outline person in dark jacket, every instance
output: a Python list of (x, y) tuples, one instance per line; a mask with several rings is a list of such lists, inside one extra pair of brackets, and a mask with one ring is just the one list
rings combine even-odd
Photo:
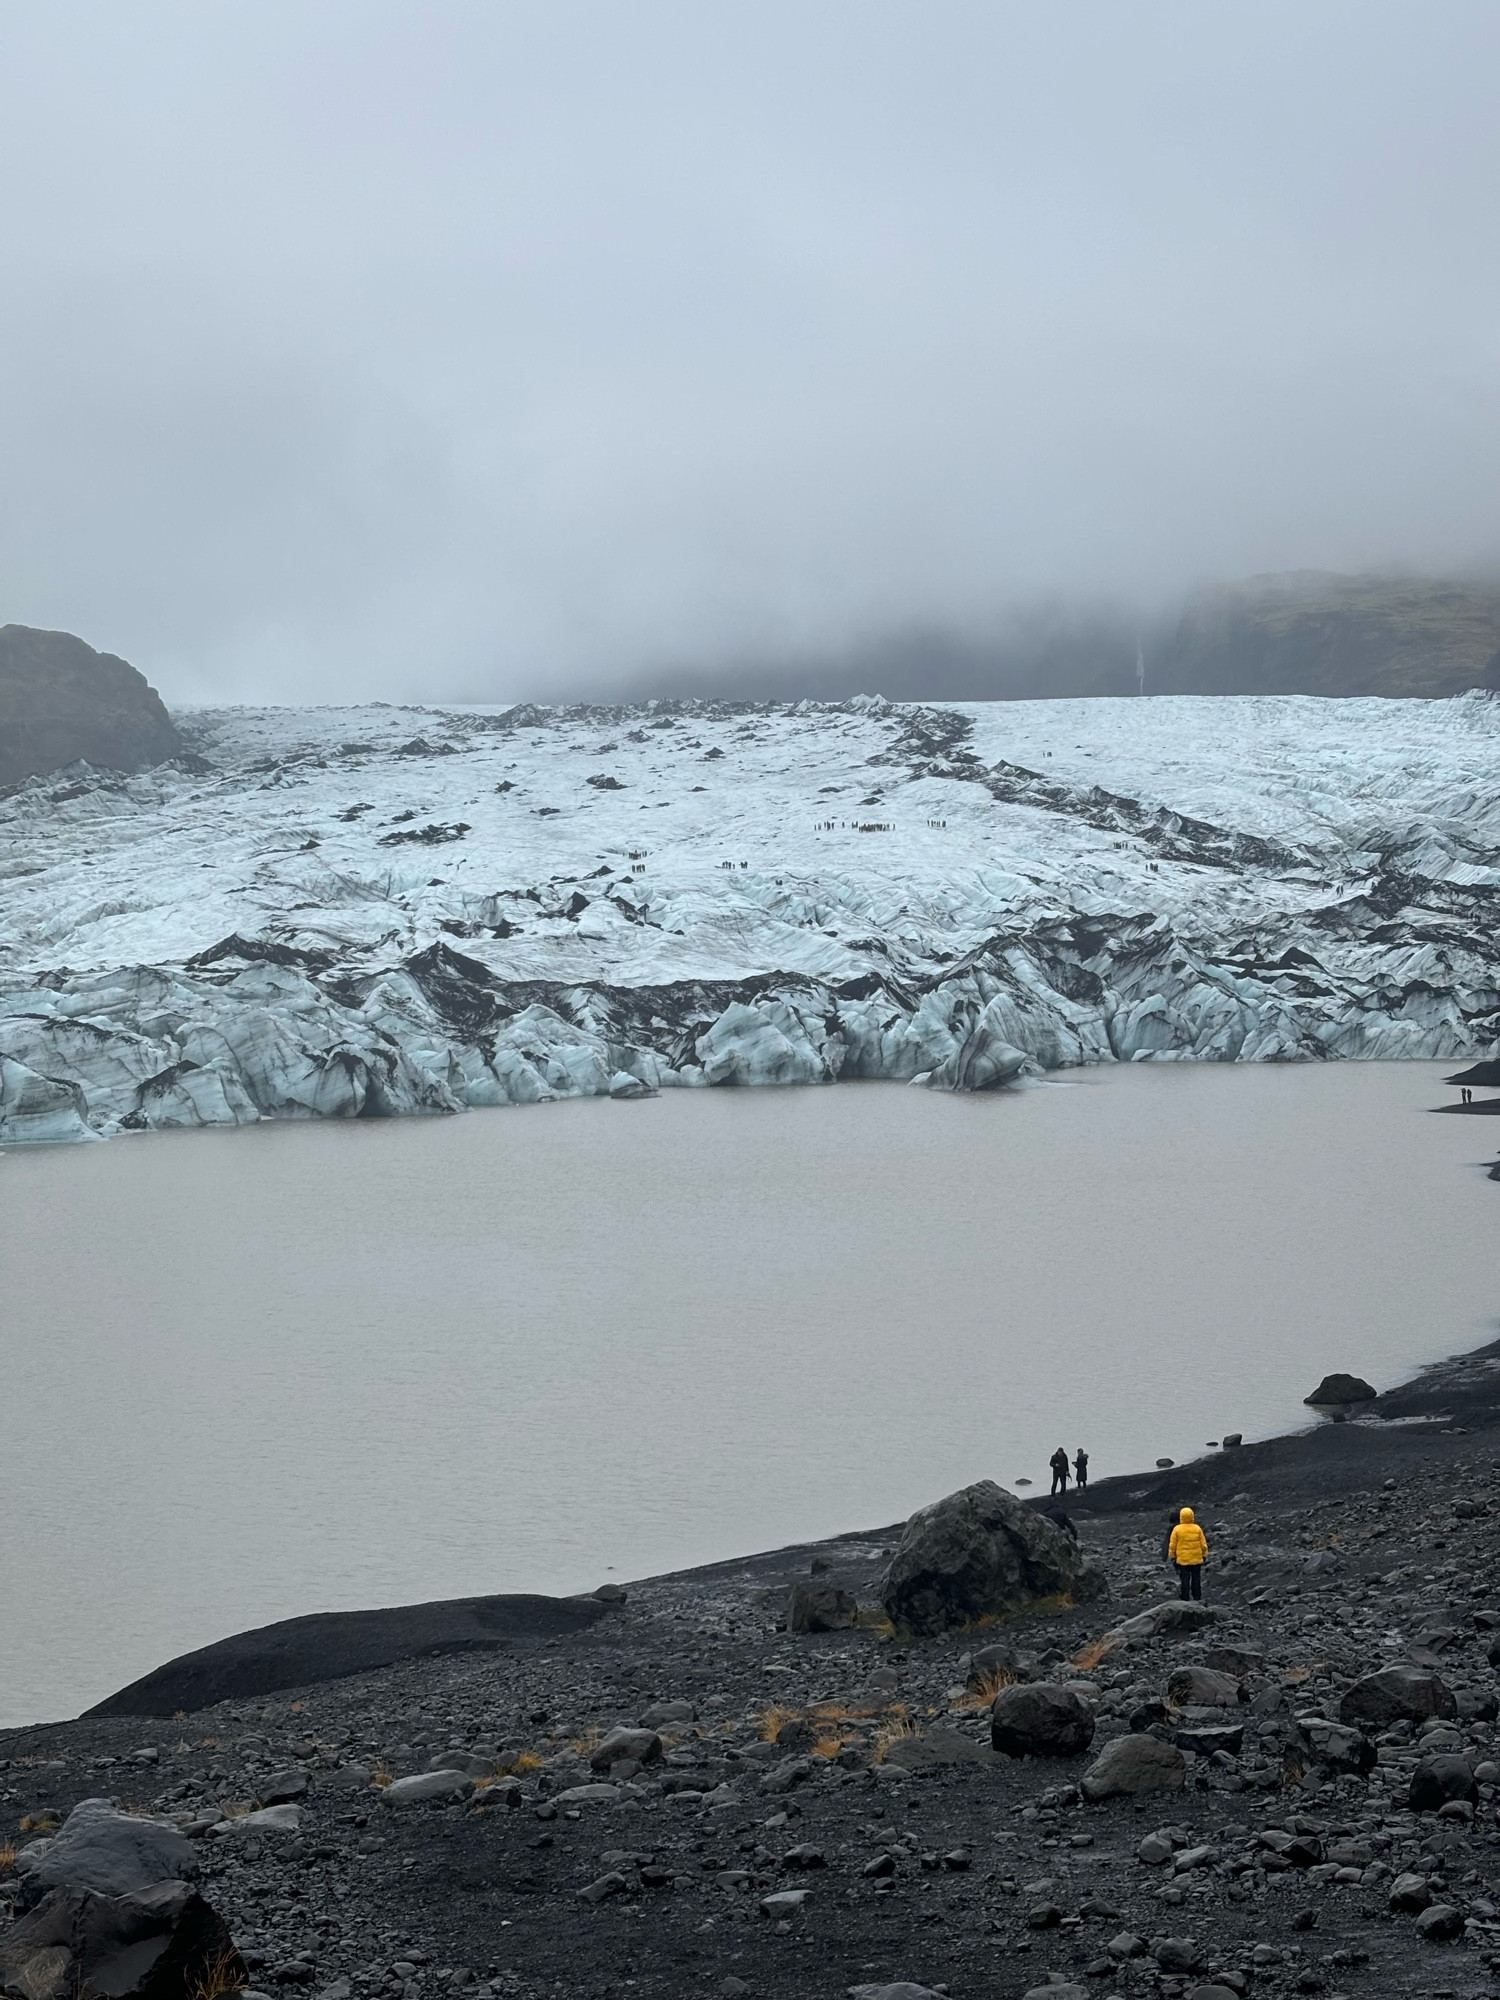
[(1074, 1474), (1076, 1489), (1079, 1494), (1087, 1490), (1088, 1481), (1089, 1455), (1080, 1447), (1074, 1457)]
[(1052, 1496), (1065, 1493), (1070, 1475), (1070, 1462), (1065, 1448), (1057, 1447), (1049, 1462), (1053, 1477), (1051, 1491)]

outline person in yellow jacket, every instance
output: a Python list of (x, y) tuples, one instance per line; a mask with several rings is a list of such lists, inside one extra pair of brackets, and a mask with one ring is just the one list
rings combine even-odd
[(1179, 1580), (1180, 1596), (1183, 1600), (1201, 1600), (1202, 1593), (1201, 1584), (1202, 1572), (1209, 1550), (1208, 1541), (1191, 1508), (1183, 1507), (1180, 1511), (1178, 1522), (1171, 1532), (1168, 1543), (1168, 1557), (1176, 1568)]

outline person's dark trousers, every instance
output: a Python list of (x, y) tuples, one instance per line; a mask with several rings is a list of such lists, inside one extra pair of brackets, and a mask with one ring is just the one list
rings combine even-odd
[(1201, 1584), (1202, 1564), (1177, 1564), (1176, 1568), (1178, 1573), (1181, 1599), (1188, 1600), (1201, 1601)]
[(1054, 1471), (1050, 1497), (1054, 1497), (1060, 1493), (1065, 1495), (1067, 1487), (1067, 1475), (1058, 1471)]

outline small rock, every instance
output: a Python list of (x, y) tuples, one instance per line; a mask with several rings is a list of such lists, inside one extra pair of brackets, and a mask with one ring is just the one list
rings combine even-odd
[(1417, 1917), (1415, 1927), (1417, 1934), (1428, 1942), (1449, 1942), (1462, 1936), (1465, 1921), (1460, 1910), (1451, 1904), (1437, 1903), (1426, 1909)]
[(805, 1634), (831, 1632), (851, 1629), (855, 1622), (858, 1606), (853, 1595), (833, 1584), (809, 1579), (798, 1579), (792, 1586), (788, 1599), (787, 1624), (789, 1632)]
[(1097, 1803), (1115, 1796), (1144, 1794), (1157, 1790), (1182, 1790), (1186, 1781), (1186, 1761), (1180, 1749), (1153, 1736), (1132, 1734), (1112, 1739), (1082, 1778), (1080, 1788), (1086, 1800)]
[(558, 1792), (550, 1803), (558, 1807), (573, 1805), (611, 1803), (622, 1797), (620, 1785), (600, 1782), (571, 1787)]
[(1229, 1674), (1194, 1665), (1181, 1667), (1172, 1672), (1167, 1681), (1167, 1698), (1178, 1707), (1192, 1705), (1220, 1709), (1232, 1709), (1240, 1700), (1242, 1691), (1239, 1680)]
[(759, 1909), (763, 1915), (776, 1918), (788, 1918), (800, 1912), (806, 1902), (810, 1892), (804, 1889), (771, 1893), (760, 1900)]
[(612, 1605), (624, 1605), (628, 1600), (628, 1594), (624, 1587), (616, 1583), (608, 1582), (594, 1589), (592, 1596), (596, 1601)]
[(1156, 1946), (1153, 1955), (1160, 1970), (1165, 1973), (1186, 1974), (1196, 1969), (1200, 1956), (1198, 1946), (1192, 1938), (1162, 1938)]
[(652, 1729), (616, 1727), (608, 1732), (589, 1755), (590, 1768), (606, 1772), (612, 1765), (631, 1759), (640, 1767), (660, 1761), (665, 1753), (660, 1736)]
[(1397, 1876), (1391, 1885), (1388, 1894), (1388, 1907), (1394, 1911), (1410, 1914), (1425, 1910), (1432, 1901), (1431, 1891), (1425, 1876), (1412, 1872), (1406, 1872)]
[(459, 1798), (474, 1790), (474, 1780), (465, 1772), (450, 1770), (422, 1773), (398, 1779), (380, 1789), (380, 1798), (388, 1807), (422, 1804), (437, 1800)]
[(296, 1768), (278, 1772), (257, 1783), (257, 1794), (263, 1806), (270, 1806), (290, 1802), (307, 1794), (310, 1788), (310, 1781), (306, 1770)]
[(639, 1718), (639, 1726), (644, 1729), (659, 1730), (670, 1725), (693, 1722), (696, 1715), (694, 1705), (687, 1701), (661, 1701), (651, 1705)]
[(1425, 1757), (1413, 1771), (1408, 1790), (1408, 1809), (1417, 1812), (1438, 1812), (1451, 1802), (1477, 1800), (1478, 1786), (1470, 1766), (1461, 1755), (1444, 1754)]
[(620, 1873), (612, 1871), (601, 1876), (576, 1892), (579, 1899), (591, 1904), (597, 1904), (625, 1892), (628, 1886), (626, 1878)]

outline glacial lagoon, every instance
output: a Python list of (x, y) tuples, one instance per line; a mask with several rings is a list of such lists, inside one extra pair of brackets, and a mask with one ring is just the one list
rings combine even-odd
[(1496, 1334), (1500, 1189), (1483, 1178), (1500, 1123), (1422, 1115), (1449, 1098), (1438, 1064), (1138, 1065), (1075, 1072), (987, 1096), (950, 1097), (893, 1085), (675, 1092), (647, 1102), (580, 1101), (438, 1119), (279, 1125), (8, 1151), (0, 1161), (5, 1527), (0, 1539), (0, 1724), (73, 1714), (173, 1653), (296, 1612), (516, 1589), (568, 1592), (898, 1517), (981, 1475), (1043, 1488), (1052, 1447), (1089, 1448), (1095, 1478), (1195, 1455), (1227, 1429), (1262, 1435), (1309, 1421), (1301, 1399), (1326, 1370), (1349, 1367), (1382, 1386)]

